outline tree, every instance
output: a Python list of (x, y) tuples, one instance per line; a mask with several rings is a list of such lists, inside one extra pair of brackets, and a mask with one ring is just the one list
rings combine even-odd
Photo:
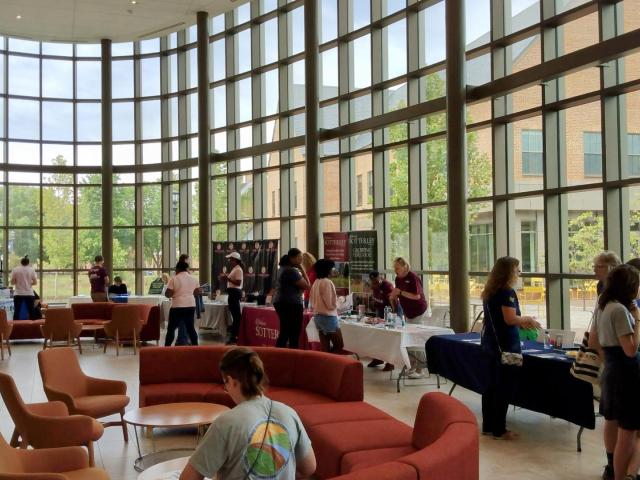
[[(444, 201), (447, 197), (447, 164), (446, 141), (442, 139), (426, 142), (424, 152), (425, 158), (426, 202)], [(479, 151), (477, 133), (471, 132), (467, 137), (468, 198), (474, 198), (489, 195), (491, 191), (491, 162), (487, 153)], [(409, 171), (407, 147), (392, 149), (389, 161), (389, 176), (391, 200), (391, 206), (409, 205), (408, 193)], [(430, 267), (447, 265), (443, 261), (443, 250), (433, 249), (431, 245), (442, 244), (442, 242), (435, 241), (435, 237), (446, 234), (448, 227), (448, 212), (446, 208), (429, 209), (427, 227), (427, 262)], [(391, 215), (390, 227), (393, 252), (402, 251), (402, 245), (406, 244), (409, 232), (409, 214)], [(445, 95), (445, 83), (439, 74), (431, 74), (426, 79), (426, 99), (438, 98)], [(446, 131), (446, 113), (430, 115), (426, 117), (426, 134)], [(406, 124), (397, 124), (390, 127), (390, 142), (404, 141), (408, 138)], [(469, 204), (469, 224), (473, 221), (480, 208), (477, 204)], [(402, 102), (396, 108), (405, 108), (406, 104)], [(473, 121), (468, 116), (468, 122)]]

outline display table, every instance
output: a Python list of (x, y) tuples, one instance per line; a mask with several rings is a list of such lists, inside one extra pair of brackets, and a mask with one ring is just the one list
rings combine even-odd
[[(544, 350), (542, 344), (535, 342), (524, 342), (523, 351), (524, 359), (523, 366), (519, 368), (519, 377), (513, 405), (568, 421), (582, 427), (578, 435), (578, 448), (580, 452), (580, 436), (583, 428), (595, 429), (595, 420), (592, 385), (577, 379), (570, 374), (570, 367), (574, 360), (561, 351)], [(429, 339), (426, 346), (429, 370), (479, 394), (483, 393), (487, 387), (491, 368), (490, 359), (482, 350), (480, 344), (480, 336), (477, 332), (444, 336), (436, 336)]]
[[(400, 383), (406, 372), (411, 367), (408, 347), (415, 347), (423, 348), (428, 339), (435, 335), (449, 335), (455, 333), (452, 329), (444, 327), (408, 324), (401, 328), (387, 328), (383, 325), (374, 326), (363, 322), (358, 322), (351, 317), (347, 319), (341, 319), (340, 326), (344, 343), (344, 349), (357, 354), (362, 357), (368, 357), (383, 360), (396, 366), (403, 366), (397, 380), (397, 391), (400, 392)], [(429, 365), (429, 371), (432, 371)]]
[(451, 328), (408, 324), (401, 328), (386, 328), (382, 326), (374, 326), (361, 322), (350, 320), (341, 320), (340, 326), (344, 343), (344, 349), (356, 353), (360, 356), (380, 359), (397, 366), (403, 365), (410, 369), (410, 360), (407, 351), (407, 347), (423, 347), (429, 338), (435, 335), (449, 335), (455, 333)]
[[(160, 305), (165, 297), (161, 295), (130, 295), (126, 303), (133, 304), (141, 304)], [(86, 295), (79, 295), (75, 296), (71, 296), (69, 299), (68, 304), (69, 305), (76, 303), (92, 303), (91, 297)]]
[[(208, 329), (212, 330), (220, 336), (226, 337), (227, 333), (227, 328), (232, 322), (232, 318), (227, 303), (211, 301), (204, 301), (204, 311), (201, 315), (199, 326), (199, 328)], [(241, 310), (246, 306), (256, 306), (256, 303), (245, 303), (243, 302), (240, 304)]]
[[(242, 311), (242, 318), (240, 328), (238, 344), (248, 346), (270, 346), (275, 347), (279, 332), (279, 318), (274, 308), (270, 306), (245, 306)], [(305, 329), (312, 316), (311, 311), (305, 311), (300, 336), (299, 348), (307, 350), (320, 350), (319, 343), (309, 343)]]
[[(198, 427), (198, 436), (196, 440), (196, 446), (200, 437), (201, 427), (211, 424), (219, 416), (229, 410), (226, 406), (213, 403), (193, 402), (181, 402), (149, 406), (127, 411), (123, 417), (124, 422), (134, 426), (138, 456), (134, 464), (135, 470), (142, 471), (151, 466), (168, 459), (167, 455), (182, 457), (193, 450), (183, 448), (163, 451), (155, 451), (155, 441), (153, 434), (153, 428), (173, 428)], [(140, 448), (137, 427), (143, 427), (150, 428), (154, 447), (154, 452), (142, 456)]]

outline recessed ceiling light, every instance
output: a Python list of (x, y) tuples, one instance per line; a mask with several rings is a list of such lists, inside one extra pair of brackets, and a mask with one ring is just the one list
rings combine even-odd
[(16, 18), (17, 19), (19, 20), (23, 18), (22, 17), (21, 15), (17, 15)]
[(137, 0), (131, 0), (131, 2), (129, 2), (133, 5), (136, 5), (137, 4)]

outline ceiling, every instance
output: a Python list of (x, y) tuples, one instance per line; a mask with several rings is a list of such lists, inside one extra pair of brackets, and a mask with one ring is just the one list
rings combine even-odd
[(116, 42), (137, 40), (156, 37), (188, 27), (196, 23), (196, 12), (207, 11), (211, 16), (230, 10), (246, 0), (136, 0), (136, 5), (130, 0), (0, 0), (0, 35), (12, 36), (44, 41), (81, 42), (98, 42), (102, 39), (110, 39)]

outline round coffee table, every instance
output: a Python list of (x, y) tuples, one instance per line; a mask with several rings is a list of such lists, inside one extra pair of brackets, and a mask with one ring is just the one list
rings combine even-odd
[(163, 462), (150, 467), (138, 476), (138, 480), (174, 480), (179, 477), (179, 475), (187, 464), (189, 457), (176, 458), (176, 459)]
[[(217, 417), (229, 410), (226, 406), (211, 403), (197, 402), (182, 402), (156, 405), (140, 408), (126, 412), (123, 418), (126, 423), (133, 425), (135, 434), (137, 447), (139, 456), (134, 463), (134, 468), (140, 472), (160, 462), (191, 454), (193, 449), (184, 448), (159, 451), (155, 451), (155, 439), (153, 435), (153, 428), (174, 428), (197, 427), (198, 431), (196, 442), (200, 439), (201, 428), (212, 423)], [(138, 435), (136, 427), (145, 427), (151, 429), (153, 452), (143, 455), (141, 453)]]

